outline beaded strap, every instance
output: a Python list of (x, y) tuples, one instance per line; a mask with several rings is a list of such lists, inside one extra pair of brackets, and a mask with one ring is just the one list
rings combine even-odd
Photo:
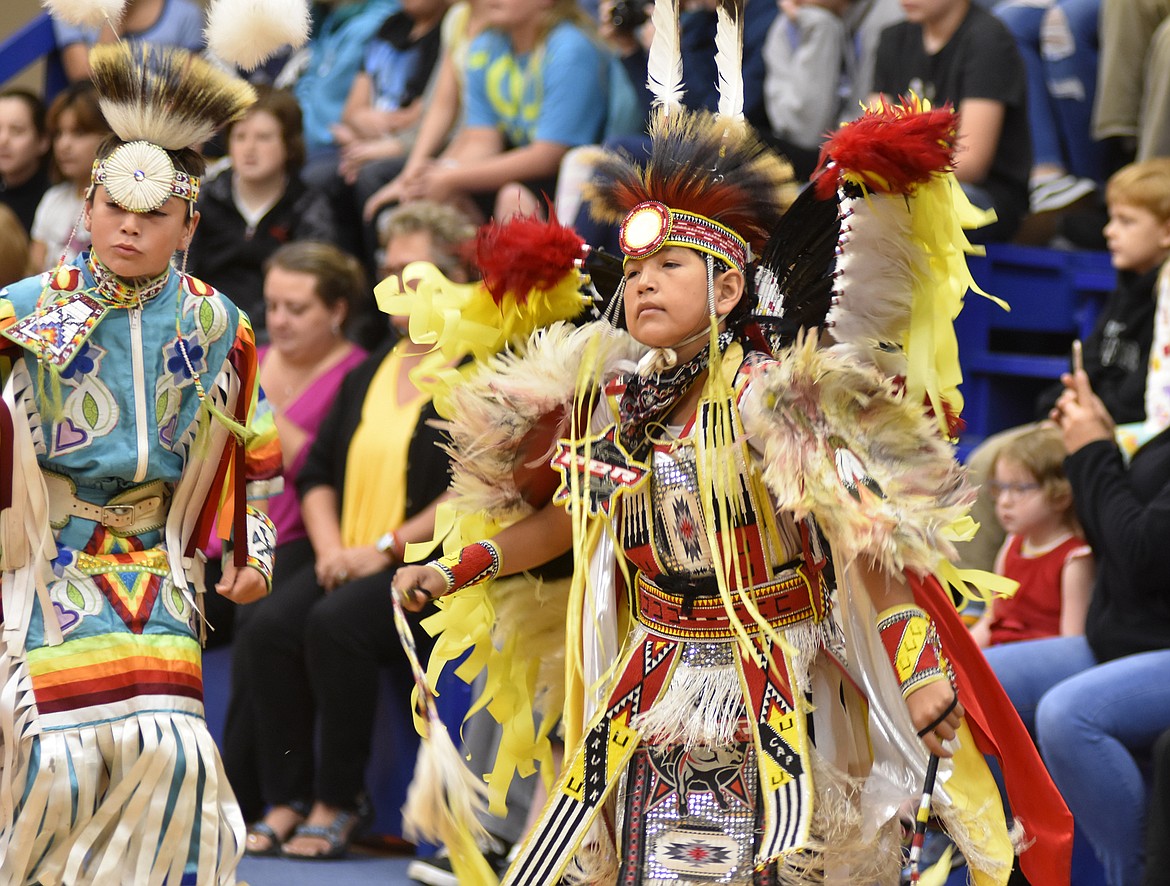
[(486, 540), (466, 546), (453, 556), (447, 556), (430, 561), (426, 565), (436, 570), (443, 576), (446, 583), (445, 593), (450, 593), (459, 589), (489, 581), (497, 576), (502, 564), (500, 552), (493, 542)]
[(950, 664), (945, 657), (934, 625), (925, 611), (914, 605), (900, 605), (884, 610), (878, 617), (877, 626), (884, 646), (894, 668), (904, 697), (926, 685), (945, 679), (953, 683)]
[(264, 575), (268, 592), (271, 593), (277, 531), (272, 521), (267, 514), (249, 505), (246, 509), (246, 524), (248, 539), (246, 565), (255, 568)]

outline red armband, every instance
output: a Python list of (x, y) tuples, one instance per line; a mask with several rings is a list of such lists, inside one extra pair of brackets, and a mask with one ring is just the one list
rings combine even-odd
[(445, 593), (450, 593), (459, 589), (488, 581), (496, 577), (501, 567), (501, 558), (499, 550), (493, 542), (485, 540), (466, 546), (455, 555), (442, 557), (425, 564), (443, 575), (447, 585)]
[(923, 609), (909, 604), (889, 608), (878, 615), (877, 626), (884, 646), (893, 666), (904, 698), (921, 687), (942, 679), (953, 682), (950, 665), (943, 653), (940, 641), (931, 619)]

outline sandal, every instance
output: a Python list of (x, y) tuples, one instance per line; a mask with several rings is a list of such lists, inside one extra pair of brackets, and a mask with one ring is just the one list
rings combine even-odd
[(364, 834), (373, 821), (373, 809), (365, 802), (356, 810), (342, 810), (336, 814), (331, 824), (327, 826), (302, 824), (295, 829), (289, 840), (299, 836), (322, 839), (328, 845), (324, 851), (314, 854), (302, 854), (288, 851), (287, 847), (281, 846), (280, 853), (283, 858), (299, 860), (332, 860), (344, 857), (353, 841)]
[[(245, 844), (245, 854), (256, 857), (268, 857), (280, 855), (283, 841), (289, 838), (295, 833), (297, 825), (290, 828), (283, 840), (273, 827), (266, 821), (262, 819), (248, 826)], [(302, 801), (295, 801), (285, 804), (280, 804), (288, 807), (303, 820), (309, 813), (309, 805)], [(264, 848), (253, 848), (249, 844), (253, 837), (261, 837), (269, 842)]]

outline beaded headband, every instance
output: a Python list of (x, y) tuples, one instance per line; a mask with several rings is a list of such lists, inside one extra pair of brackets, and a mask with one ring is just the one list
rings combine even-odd
[(110, 196), (118, 206), (130, 212), (145, 213), (159, 209), (172, 195), (188, 201), (191, 209), (198, 197), (200, 182), (199, 178), (177, 169), (167, 151), (158, 145), (141, 140), (120, 145), (109, 156), (94, 162), (91, 174), (91, 190), (100, 184), (105, 186)]
[(645, 201), (634, 207), (620, 224), (620, 246), (626, 257), (638, 259), (645, 258), (668, 246), (675, 246), (693, 249), (722, 260), (743, 272), (751, 257), (750, 248), (745, 240), (731, 229), (705, 216), (671, 208), (658, 201)]

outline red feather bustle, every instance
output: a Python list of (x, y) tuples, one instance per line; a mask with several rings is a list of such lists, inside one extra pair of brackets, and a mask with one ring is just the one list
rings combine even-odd
[(948, 104), (938, 109), (924, 110), (917, 99), (911, 98), (900, 104), (891, 104), (883, 98), (879, 107), (869, 109), (857, 120), (842, 127), (822, 147), (815, 183), (818, 197), (826, 200), (835, 193), (843, 178), (858, 181), (873, 193), (908, 194), (919, 184), (952, 167), (957, 135), (957, 115)]
[(475, 244), (476, 262), (481, 272), (484, 285), (496, 303), (500, 304), (507, 293), (511, 293), (523, 305), (531, 291), (551, 289), (568, 274), (585, 255), (585, 241), (571, 228), (562, 225), (553, 218), (546, 222), (535, 216), (517, 216), (503, 223), (492, 221), (482, 226), (477, 233)]

